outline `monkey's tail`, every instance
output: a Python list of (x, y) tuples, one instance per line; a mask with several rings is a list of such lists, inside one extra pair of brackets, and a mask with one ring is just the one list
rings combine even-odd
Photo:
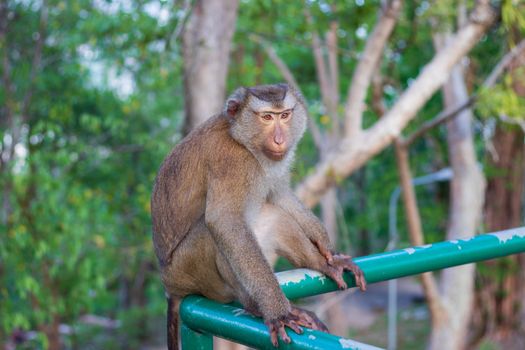
[(178, 324), (179, 308), (180, 300), (176, 299), (170, 295), (167, 299), (167, 340), (168, 350), (179, 350), (179, 329)]

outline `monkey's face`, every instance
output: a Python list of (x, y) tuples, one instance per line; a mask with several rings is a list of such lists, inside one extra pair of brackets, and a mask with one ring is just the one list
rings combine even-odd
[(296, 145), (304, 132), (306, 124), (306, 113), (303, 100), (297, 93), (284, 84), (266, 85), (237, 90), (227, 101), (225, 111), (232, 119), (231, 134), (235, 139), (249, 148), (252, 152), (261, 153), (267, 158), (273, 161), (281, 161)]
[(277, 161), (282, 160), (285, 156), (289, 148), (291, 135), (290, 128), (292, 124), (291, 122), (294, 116), (294, 108), (278, 108), (266, 107), (259, 111), (254, 111), (255, 118), (258, 125), (258, 129), (261, 131), (258, 136), (260, 147), (265, 156), (272, 160)]

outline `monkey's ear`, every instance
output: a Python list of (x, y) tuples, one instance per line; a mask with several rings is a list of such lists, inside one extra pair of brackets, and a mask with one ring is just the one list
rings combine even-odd
[(225, 105), (224, 109), (224, 113), (229, 117), (234, 118), (238, 113), (241, 109), (244, 102), (246, 98), (246, 89), (242, 87), (233, 92), (228, 98)]
[(241, 105), (239, 101), (231, 99), (227, 101), (225, 109), (226, 114), (230, 117), (234, 118), (239, 111)]

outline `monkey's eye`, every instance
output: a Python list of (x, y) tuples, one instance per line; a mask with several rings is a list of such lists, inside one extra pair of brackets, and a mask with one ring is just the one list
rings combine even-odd
[(271, 121), (273, 119), (272, 115), (268, 114), (266, 114), (262, 116), (263, 119), (267, 121)]
[(284, 119), (285, 120), (289, 118), (290, 114), (289, 112), (286, 112), (281, 114), (281, 119)]

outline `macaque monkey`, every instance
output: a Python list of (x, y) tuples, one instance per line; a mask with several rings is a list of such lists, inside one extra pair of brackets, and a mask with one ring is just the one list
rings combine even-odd
[(160, 264), (161, 276), (168, 298), (168, 347), (175, 350), (178, 346), (178, 303), (185, 295), (198, 294), (220, 302), (240, 301), (248, 312), (263, 318), (269, 330), (273, 345), (278, 347), (278, 337), (289, 344), (290, 340), (284, 326), (302, 334), (301, 326), (328, 331), (313, 313), (292, 306), (281, 290), (271, 267), (279, 255), (283, 256), (295, 266), (318, 270), (333, 279), (341, 289), (348, 287), (343, 279), (343, 270), (354, 272), (357, 285), (364, 291), (366, 284), (362, 271), (345, 255), (332, 253), (332, 247), (325, 229), (316, 216), (302, 205), (290, 188), (290, 168), (297, 145), (306, 128), (306, 107), (301, 94), (285, 84), (238, 88), (227, 100), (223, 112), (204, 123), (184, 138), (166, 158), (160, 169), (154, 186), (151, 203), (154, 248)]

